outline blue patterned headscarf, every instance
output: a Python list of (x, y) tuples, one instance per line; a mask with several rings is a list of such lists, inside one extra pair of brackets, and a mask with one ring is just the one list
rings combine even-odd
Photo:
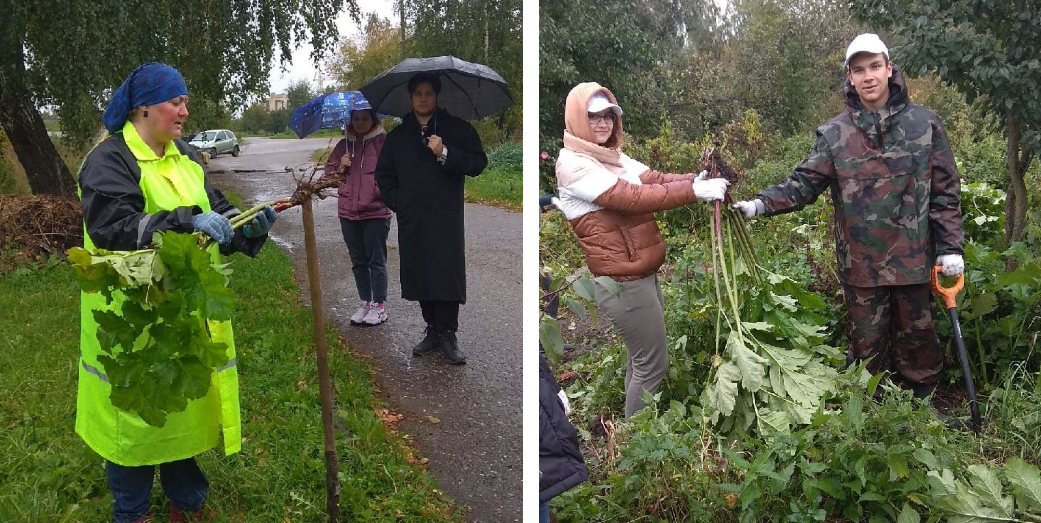
[(103, 122), (110, 133), (115, 133), (123, 128), (131, 109), (145, 105), (151, 105), (166, 101), (176, 97), (189, 95), (183, 78), (177, 70), (165, 64), (153, 62), (141, 65), (130, 74), (114, 94), (102, 117)]

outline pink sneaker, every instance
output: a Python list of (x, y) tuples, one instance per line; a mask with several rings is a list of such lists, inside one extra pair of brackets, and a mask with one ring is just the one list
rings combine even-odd
[(364, 324), (372, 326), (380, 324), (387, 321), (388, 317), (384, 303), (372, 303), (362, 321)]
[(354, 313), (350, 319), (350, 323), (356, 325), (362, 324), (368, 313), (371, 303), (367, 301), (363, 301), (356, 312)]

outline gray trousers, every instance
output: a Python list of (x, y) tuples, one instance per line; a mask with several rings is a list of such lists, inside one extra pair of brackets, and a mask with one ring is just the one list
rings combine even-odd
[(386, 243), (390, 228), (390, 219), (348, 220), (340, 217), (341, 230), (352, 264), (352, 270), (360, 299), (383, 304), (387, 297), (387, 273), (386, 266), (387, 250)]
[(644, 390), (654, 393), (666, 374), (668, 367), (668, 355), (664, 316), (664, 301), (656, 273), (640, 280), (619, 282), (620, 292), (617, 297), (599, 285), (595, 285), (595, 295), (600, 311), (609, 318), (624, 340), (627, 351), (627, 365), (625, 379), (625, 414), (627, 418), (645, 406), (642, 397)]

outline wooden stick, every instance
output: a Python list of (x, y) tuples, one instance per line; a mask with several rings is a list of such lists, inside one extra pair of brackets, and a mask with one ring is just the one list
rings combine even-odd
[(330, 377), (328, 367), (327, 350), (318, 257), (314, 228), (312, 201), (308, 199), (301, 204), (304, 230), (305, 244), (312, 313), (317, 349), (317, 363), (319, 378), (324, 436), (324, 448), (326, 467), (327, 509), (329, 523), (339, 523), (339, 502), (340, 486), (338, 480), (338, 464), (333, 421), (333, 402)]

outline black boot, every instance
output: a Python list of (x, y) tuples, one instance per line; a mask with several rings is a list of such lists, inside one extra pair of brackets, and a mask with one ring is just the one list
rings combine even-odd
[(421, 342), (414, 346), (413, 353), (416, 356), (421, 356), (435, 352), (440, 348), (440, 339), (434, 326), (428, 323), (425, 332), (425, 336)]
[(457, 365), (461, 365), (466, 363), (466, 359), (463, 353), (459, 348), (457, 341), (455, 330), (444, 329), (439, 332), (440, 345), (443, 354), (450, 363)]
[(933, 394), (934, 389), (933, 385), (917, 383), (912, 383), (911, 386), (915, 400), (922, 402), (928, 398)]

